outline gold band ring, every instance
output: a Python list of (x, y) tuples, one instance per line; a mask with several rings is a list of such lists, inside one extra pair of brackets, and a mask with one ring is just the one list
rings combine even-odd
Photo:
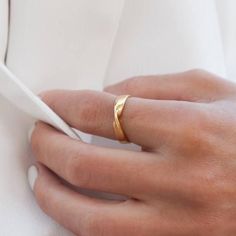
[(114, 130), (117, 140), (121, 142), (122, 143), (128, 143), (129, 141), (122, 127), (120, 120), (121, 117), (127, 100), (130, 96), (131, 95), (121, 95), (116, 98), (114, 105), (114, 117), (113, 126)]

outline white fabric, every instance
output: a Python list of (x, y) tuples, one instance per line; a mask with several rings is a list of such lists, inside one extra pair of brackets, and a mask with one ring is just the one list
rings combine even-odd
[[(179, 1), (171, 0), (103, 0), (96, 1), (88, 0), (42, 0), (38, 1), (26, 0), (11, 0), (10, 34), (7, 61), (7, 65), (13, 73), (20, 77), (22, 81), (36, 93), (42, 90), (55, 88), (78, 89), (100, 89), (105, 85), (136, 75), (147, 74), (167, 73), (196, 68), (202, 68), (224, 76), (232, 80), (236, 79), (236, 13), (236, 0), (183, 0)], [(5, 98), (0, 96), (0, 235), (39, 236), (46, 235), (55, 236), (71, 234), (45, 216), (37, 206), (28, 185), (26, 175), (27, 169), (31, 162), (27, 133), (32, 124), (33, 120), (10, 104)], [(7, 0), (0, 0), (0, 56), (3, 60), (6, 45), (7, 27)]]
[(1, 0), (0, 3), (0, 60), (4, 60), (5, 58), (5, 54), (7, 46), (8, 28), (8, 0)]

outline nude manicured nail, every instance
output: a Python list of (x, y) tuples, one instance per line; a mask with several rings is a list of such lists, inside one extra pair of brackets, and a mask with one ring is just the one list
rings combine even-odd
[(29, 184), (32, 190), (34, 189), (34, 187), (36, 180), (38, 176), (38, 170), (36, 166), (31, 166), (28, 170), (28, 178)]

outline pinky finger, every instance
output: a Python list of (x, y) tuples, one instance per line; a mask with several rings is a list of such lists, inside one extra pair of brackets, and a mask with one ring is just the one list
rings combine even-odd
[[(36, 172), (36, 168), (30, 168), (29, 174), (29, 178), (30, 184), (33, 188), (34, 193), (37, 201), (41, 209), (49, 216), (56, 220), (57, 222), (77, 235), (84, 235), (93, 236), (96, 231), (96, 235), (100, 235), (99, 231), (101, 231), (100, 225), (96, 224), (96, 221), (104, 222), (116, 214), (121, 202), (117, 201), (102, 200), (88, 197), (78, 193), (72, 190), (68, 187), (64, 185), (58, 177), (45, 167), (39, 164)], [(32, 178), (36, 178), (35, 182)], [(32, 169), (34, 173), (32, 175)]]
[[(192, 232), (196, 232), (197, 228), (189, 222), (189, 218), (179, 217), (180, 212), (168, 207), (163, 211), (159, 211), (164, 207), (154, 209), (152, 205), (147, 205), (143, 202), (131, 199), (123, 202), (117, 201), (100, 200), (82, 195), (72, 190), (64, 185), (59, 178), (42, 165), (38, 165), (38, 176), (35, 181), (30, 180), (31, 186), (33, 186), (34, 191), (38, 204), (44, 212), (70, 231), (80, 236), (102, 236), (106, 235), (119, 236), (124, 236), (137, 235), (141, 236), (160, 235), (176, 235), (180, 228), (184, 230), (177, 235), (192, 235)], [(35, 177), (35, 171), (33, 174), (29, 170), (29, 177)], [(184, 227), (185, 225), (190, 225), (186, 230)]]

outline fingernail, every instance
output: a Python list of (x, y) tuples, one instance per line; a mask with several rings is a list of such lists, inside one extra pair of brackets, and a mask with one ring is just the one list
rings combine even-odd
[(28, 133), (28, 141), (30, 142), (31, 141), (31, 137), (33, 132), (35, 128), (35, 123), (30, 129)]
[(38, 176), (38, 170), (36, 166), (31, 166), (28, 170), (28, 178), (29, 184), (32, 190), (34, 190), (34, 186), (37, 178)]

